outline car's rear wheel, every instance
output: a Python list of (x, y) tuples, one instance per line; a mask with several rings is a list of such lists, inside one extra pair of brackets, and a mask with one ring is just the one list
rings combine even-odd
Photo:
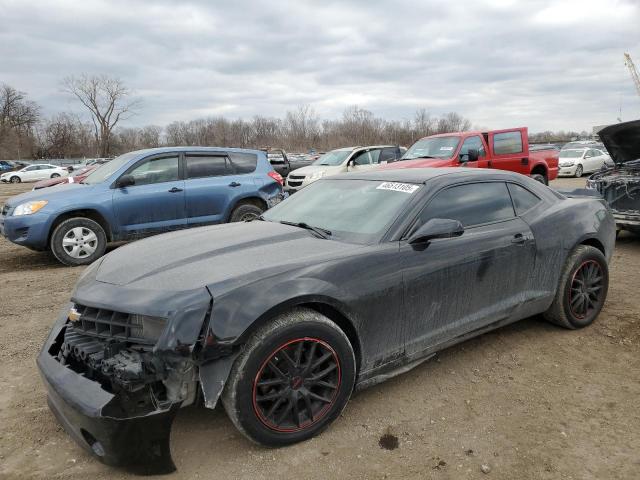
[(14, 176), (10, 177), (10, 183), (21, 183), (21, 178), (18, 176)]
[(59, 178), (60, 176), (61, 175), (57, 173), (53, 173), (50, 178)]
[(265, 210), (253, 204), (245, 203), (239, 205), (235, 207), (231, 214), (229, 222), (236, 222), (251, 221), (257, 219)]
[(107, 239), (104, 229), (96, 221), (86, 218), (79, 217), (66, 220), (60, 223), (55, 229), (51, 237), (50, 244), (50, 249), (57, 260), (66, 265), (73, 266), (83, 265), (91, 263), (95, 260), (103, 255), (106, 249)]
[(577, 165), (575, 172), (575, 177), (577, 178), (581, 178), (584, 172), (582, 165)]
[(590, 325), (600, 313), (606, 299), (608, 288), (609, 276), (607, 262), (601, 251), (594, 247), (585, 245), (580, 245), (569, 255), (562, 272), (554, 300), (550, 308), (544, 313), (544, 317), (550, 321), (566, 328), (573, 329), (581, 328)]
[(548, 183), (546, 176), (541, 174), (533, 174), (532, 173), (531, 178), (543, 184), (547, 185)]
[(355, 357), (350, 342), (342, 330), (328, 318), (313, 310), (305, 308), (298, 308), (276, 318), (256, 331), (247, 342), (243, 351), (236, 360), (222, 396), (224, 407), (235, 426), (252, 441), (269, 446), (279, 446), (300, 442), (316, 435), (330, 424), (342, 411), (350, 397), (355, 380)]

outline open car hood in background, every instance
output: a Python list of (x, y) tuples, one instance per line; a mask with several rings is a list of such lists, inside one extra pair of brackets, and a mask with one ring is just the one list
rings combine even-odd
[(600, 130), (598, 134), (615, 163), (623, 163), (635, 160), (640, 159), (640, 120), (632, 121), (611, 125)]

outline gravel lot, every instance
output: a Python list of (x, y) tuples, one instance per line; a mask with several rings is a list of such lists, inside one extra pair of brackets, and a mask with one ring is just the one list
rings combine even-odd
[[(174, 424), (172, 447), (178, 470), (170, 479), (216, 478), (231, 479), (327, 478), (540, 479), (640, 479), (640, 300), (638, 280), (640, 269), (640, 239), (623, 233), (618, 240), (611, 267), (611, 281), (608, 300), (596, 324), (582, 331), (567, 331), (532, 318), (453, 347), (410, 372), (354, 396), (340, 419), (319, 437), (302, 444), (275, 450), (255, 446), (236, 432), (221, 408), (213, 411), (190, 408), (183, 410)], [(46, 406), (46, 397), (35, 366), (35, 357), (58, 311), (69, 297), (82, 268), (63, 267), (44, 253), (32, 252), (0, 239), (0, 478), (82, 479), (129, 478), (123, 472), (106, 467), (87, 455), (63, 432)], [(10, 196), (29, 189), (30, 185), (0, 185), (0, 205)], [(558, 180), (555, 185), (577, 187), (585, 185), (583, 179)]]

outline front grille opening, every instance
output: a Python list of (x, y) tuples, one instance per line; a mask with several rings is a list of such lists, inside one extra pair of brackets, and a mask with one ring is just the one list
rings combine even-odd
[(76, 304), (75, 308), (80, 315), (79, 321), (71, 322), (70, 327), (75, 331), (92, 336), (107, 339), (113, 339), (146, 345), (150, 345), (155, 344), (153, 340), (143, 338), (142, 321), (139, 316), (107, 309), (102, 309)]

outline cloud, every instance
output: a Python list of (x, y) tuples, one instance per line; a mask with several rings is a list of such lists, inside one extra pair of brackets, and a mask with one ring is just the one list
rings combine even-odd
[(142, 110), (129, 124), (160, 124), (206, 116), (250, 117), (254, 115), (279, 116), (299, 104), (310, 104), (325, 118), (337, 118), (347, 106), (355, 103), (389, 119), (410, 118), (419, 106), (436, 114), (456, 110), (480, 126), (496, 128), (527, 124), (534, 131), (553, 129), (590, 129), (592, 125), (614, 122), (621, 112), (625, 119), (640, 118), (640, 102), (621, 57), (625, 50), (640, 59), (640, 6), (632, 0), (531, 0), (525, 3), (508, 0), (471, 0), (446, 3), (433, 0), (361, 1), (273, 0), (269, 2), (227, 1), (102, 1), (98, 0), (22, 2), (15, 0), (0, 0), (0, 59), (0, 80), (27, 92), (49, 113), (64, 110), (82, 111), (75, 101), (61, 92), (60, 80), (69, 74), (105, 72), (122, 78), (144, 102)]

